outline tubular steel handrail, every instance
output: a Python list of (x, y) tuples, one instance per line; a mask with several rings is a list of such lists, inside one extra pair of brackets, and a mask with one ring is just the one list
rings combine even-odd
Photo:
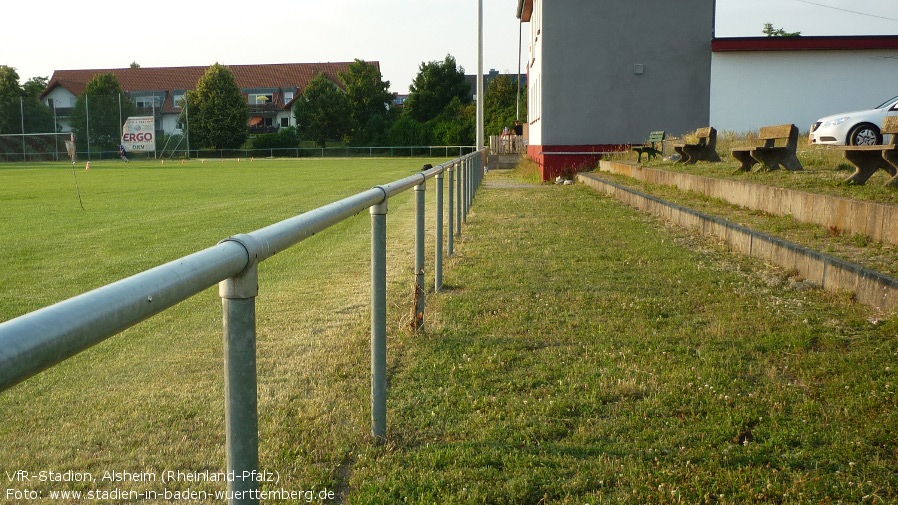
[[(386, 437), (386, 223), (388, 202), (391, 197), (413, 188), (416, 195), (416, 290), (424, 290), (424, 198), (427, 179), (436, 179), (436, 242), (434, 291), (442, 290), (443, 211), (443, 174), (449, 173), (448, 224), (448, 255), (453, 255), (452, 234), (458, 235), (483, 176), (485, 152), (477, 151), (394, 182), (385, 184), (251, 232), (230, 237), (216, 245), (124, 279), (0, 324), (0, 392), (217, 284), (223, 307), (226, 413), (227, 471), (236, 478), (227, 484), (231, 503), (258, 503), (258, 484), (253, 477), (258, 470), (258, 432), (255, 299), (258, 294), (258, 263), (368, 208), (371, 215), (371, 278), (372, 282), (371, 319), (371, 387), (372, 435), (380, 441)], [(424, 297), (416, 299), (415, 314), (423, 319)]]

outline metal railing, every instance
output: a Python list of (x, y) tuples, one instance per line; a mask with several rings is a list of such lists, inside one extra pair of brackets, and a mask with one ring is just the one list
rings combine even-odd
[[(259, 292), (258, 267), (259, 263), (317, 233), (369, 208), (371, 217), (371, 428), (373, 436), (382, 441), (386, 436), (386, 338), (387, 334), (386, 241), (388, 200), (395, 195), (414, 188), (416, 208), (416, 291), (424, 291), (425, 207), (426, 181), (434, 178), (436, 187), (434, 281), (434, 291), (441, 291), (444, 241), (450, 256), (454, 253), (453, 235), (459, 235), (483, 175), (484, 154), (481, 150), (405, 178), (382, 185), (246, 234), (229, 237), (214, 246), (69, 299), (0, 324), (0, 392), (96, 344), (217, 284), (223, 307), (227, 468), (236, 478), (228, 483), (229, 496), (237, 496), (230, 503), (258, 503), (258, 484), (253, 477), (259, 469), (255, 299)], [(444, 175), (448, 174), (448, 238), (443, 237)], [(415, 311), (423, 316), (425, 299), (417, 297)]]
[(494, 135), (489, 137), (489, 154), (497, 155), (508, 154), (525, 154), (526, 152), (525, 140), (523, 136), (513, 135)]

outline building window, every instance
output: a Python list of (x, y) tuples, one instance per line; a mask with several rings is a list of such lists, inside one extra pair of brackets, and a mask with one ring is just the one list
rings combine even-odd
[(274, 97), (273, 94), (248, 94), (248, 103), (251, 105), (265, 105), (273, 102)]
[(137, 108), (156, 108), (160, 106), (161, 101), (159, 96), (149, 96), (145, 97), (137, 97), (135, 100)]
[(289, 118), (287, 117), (281, 117), (280, 120), (280, 126), (283, 128), (289, 127)]
[(185, 94), (177, 94), (173, 95), (173, 105), (176, 107), (182, 107), (182, 104), (185, 99)]
[(285, 91), (283, 94), (284, 99), (284, 103), (285, 105), (291, 102), (294, 98), (294, 92), (290, 91)]

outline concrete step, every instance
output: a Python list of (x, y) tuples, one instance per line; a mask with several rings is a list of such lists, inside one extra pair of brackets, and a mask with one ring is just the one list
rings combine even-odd
[(495, 154), (487, 156), (487, 166), (491, 169), (508, 169), (515, 168), (518, 164), (520, 160), (520, 154)]

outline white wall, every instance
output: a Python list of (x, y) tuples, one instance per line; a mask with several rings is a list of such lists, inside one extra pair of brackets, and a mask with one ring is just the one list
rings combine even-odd
[(793, 123), (803, 132), (808, 132), (812, 123), (821, 117), (833, 114), (871, 108), (898, 94), (898, 50), (845, 50), (841, 51), (784, 51), (716, 52), (712, 54), (710, 113), (710, 123), (720, 131), (728, 130), (742, 132), (758, 129), (762, 126)]
[(674, 2), (659, 2), (655, 0), (567, 0), (563, 2), (550, 2), (542, 9), (543, 0), (535, 0), (531, 28), (531, 62), (530, 75), (531, 101), (527, 103), (531, 122), (529, 145), (607, 145), (643, 142), (650, 131), (663, 130), (678, 134), (709, 125), (709, 87), (714, 8), (714, 0), (678, 0)]
[(530, 62), (528, 70), (528, 86), (527, 109), (529, 126), (527, 134), (529, 144), (536, 145), (542, 145), (542, 129), (541, 110), (542, 100), (541, 93), (543, 58), (542, 43), (545, 38), (541, 36), (542, 26), (542, 7), (545, 0), (533, 0), (533, 12), (529, 23), (530, 31), (529, 51), (530, 57)]

